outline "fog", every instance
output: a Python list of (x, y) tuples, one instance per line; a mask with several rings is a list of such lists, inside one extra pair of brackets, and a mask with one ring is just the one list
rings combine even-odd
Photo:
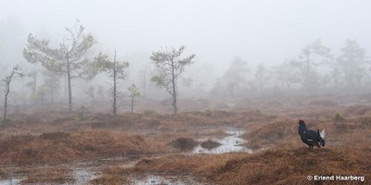
[[(143, 70), (150, 88), (147, 97), (164, 99), (170, 97), (150, 80), (155, 70), (155, 66), (149, 58), (152, 52), (167, 48), (185, 46), (184, 57), (195, 53), (194, 63), (186, 68), (179, 81), (180, 97), (206, 98), (212, 95), (225, 97), (274, 92), (278, 89), (302, 89), (305, 80), (287, 82), (287, 75), (279, 79), (274, 71), (287, 62), (298, 59), (304, 49), (318, 40), (329, 49), (334, 61), (341, 55), (341, 49), (349, 39), (356, 41), (360, 48), (364, 49), (364, 62), (361, 67), (365, 74), (358, 86), (365, 93), (369, 92), (367, 87), (371, 84), (368, 57), (371, 50), (371, 28), (369, 22), (371, 2), (366, 0), (325, 0), (298, 1), (294, 0), (281, 1), (273, 0), (228, 1), (194, 0), (133, 0), (115, 1), (81, 0), (77, 1), (67, 0), (55, 0), (51, 1), (39, 0), (1, 0), (0, 5), (0, 55), (1, 79), (8, 73), (15, 64), (19, 64), (25, 74), (34, 69), (44, 69), (39, 65), (34, 65), (27, 62), (21, 53), (27, 44), (27, 36), (31, 33), (39, 39), (49, 39), (51, 47), (57, 47), (67, 34), (64, 28), (73, 26), (78, 19), (85, 28), (86, 33), (92, 33), (97, 42), (89, 53), (92, 57), (101, 52), (113, 57), (114, 48), (117, 52), (117, 60), (130, 62), (128, 77), (119, 84), (123, 97), (127, 97), (126, 90), (131, 83), (139, 84), (143, 82)], [(77, 80), (73, 82), (74, 97), (87, 97), (84, 93), (90, 84), (99, 85), (107, 90), (111, 83), (104, 74), (100, 74), (92, 81)], [(325, 87), (315, 92), (321, 92), (333, 83), (329, 76), (334, 69), (333, 65), (316, 66), (317, 82), (306, 87), (306, 92), (312, 92), (313, 87)], [(30, 78), (16, 80), (13, 92), (27, 96), (28, 89), (24, 89)], [(264, 66), (265, 72), (261, 80), (265, 82), (264, 87), (258, 88), (256, 71), (260, 63)], [(67, 92), (65, 79), (61, 78), (60, 98), (65, 98)], [(223, 86), (223, 82), (236, 85), (234, 90), (227, 84)], [(239, 77), (235, 70), (239, 71), (244, 77)], [(291, 74), (297, 77), (303, 71)], [(39, 74), (40, 81), (45, 78)], [(245, 67), (247, 70), (237, 70)]]
[(337, 181), (346, 183), (371, 181), (371, 21), (371, 0), (0, 0), (0, 184), (136, 184), (141, 185), (164, 184), (220, 185), (271, 184), (325, 184)]
[(297, 55), (302, 47), (316, 39), (320, 39), (336, 52), (346, 39), (356, 39), (362, 47), (370, 46), (371, 38), (368, 36), (371, 30), (367, 18), (370, 14), (369, 9), (371, 2), (367, 1), (322, 1), (318, 0), (312, 1), (265, 1), (180, 1), (169, 0), (151, 1), (65, 1), (61, 0), (51, 1), (25, 1), (3, 0), (0, 9), (0, 19), (3, 23), (9, 20), (19, 22), (24, 36), (29, 33), (59, 36), (64, 33), (64, 27), (72, 25), (75, 19), (79, 19), (89, 32), (94, 34), (102, 48), (109, 51), (115, 47), (122, 53), (129, 55), (134, 52), (149, 52), (164, 46), (173, 46), (186, 45), (191, 52), (197, 53), (198, 60), (220, 65), (229, 63), (233, 56), (239, 56), (254, 63), (261, 62), (269, 64), (277, 63)]

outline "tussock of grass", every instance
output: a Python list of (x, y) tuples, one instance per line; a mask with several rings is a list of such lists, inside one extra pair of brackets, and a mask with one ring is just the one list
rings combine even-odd
[(288, 142), (292, 143), (289, 139), (295, 140), (296, 142), (297, 138), (297, 124), (295, 124), (295, 121), (287, 119), (282, 119), (284, 120), (279, 120), (272, 123), (267, 123), (251, 125), (247, 128), (247, 131), (242, 137), (248, 140), (248, 145), (259, 147), (266, 145), (270, 146), (276, 144), (278, 144)]
[(193, 140), (194, 139), (181, 137), (177, 139), (176, 139), (169, 143), (169, 145), (170, 145), (174, 148), (180, 150), (191, 150), (198, 145), (198, 142)]
[(208, 139), (208, 140), (201, 143), (201, 145), (203, 148), (210, 149), (218, 147), (221, 145), (220, 143), (213, 140)]
[(90, 180), (90, 184), (95, 185), (119, 185), (126, 184), (127, 180), (120, 175), (114, 174), (105, 174), (100, 177), (92, 180), (91, 182)]

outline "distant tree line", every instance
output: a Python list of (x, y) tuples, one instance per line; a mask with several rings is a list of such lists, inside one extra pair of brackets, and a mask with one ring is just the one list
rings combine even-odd
[(212, 94), (227, 96), (238, 96), (244, 94), (248, 94), (254, 91), (259, 91), (268, 90), (271, 88), (292, 89), (303, 90), (307, 92), (314, 92), (318, 90), (327, 88), (348, 89), (360, 88), (366, 86), (371, 85), (370, 70), (370, 62), (366, 57), (365, 49), (361, 48), (355, 40), (347, 40), (337, 56), (332, 53), (330, 48), (326, 47), (320, 40), (316, 41), (303, 48), (302, 52), (295, 58), (284, 62), (278, 65), (267, 68), (261, 62), (257, 67), (252, 78), (247, 76), (252, 72), (247, 66), (247, 62), (240, 58), (236, 58), (232, 61), (230, 66), (223, 75), (217, 81), (212, 90)]

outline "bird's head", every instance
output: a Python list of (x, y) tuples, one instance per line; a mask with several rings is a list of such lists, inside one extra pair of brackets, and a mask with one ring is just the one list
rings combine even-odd
[(304, 120), (303, 119), (299, 119), (298, 122), (299, 126), (301, 124), (305, 124)]

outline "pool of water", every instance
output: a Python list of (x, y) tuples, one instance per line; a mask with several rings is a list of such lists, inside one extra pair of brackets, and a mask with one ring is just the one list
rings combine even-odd
[[(246, 141), (239, 136), (243, 135), (245, 133), (244, 131), (236, 128), (226, 128), (224, 132), (229, 135), (221, 139), (212, 139), (215, 141), (219, 142), (221, 145), (218, 147), (212, 149), (208, 149), (204, 148), (199, 145), (193, 149), (192, 153), (195, 154), (203, 154), (201, 153), (210, 154), (216, 154), (232, 152), (247, 152), (251, 153), (253, 151), (241, 145), (242, 144), (246, 142)], [(201, 142), (205, 141), (209, 138), (202, 138), (197, 141)]]
[(94, 179), (98, 177), (91, 171), (86, 169), (81, 168), (79, 169), (75, 169), (72, 174), (75, 180), (74, 184), (78, 185), (83, 184), (88, 184), (89, 181)]
[(150, 175), (148, 176), (139, 178), (137, 177), (133, 177), (130, 179), (128, 180), (132, 181), (129, 183), (132, 185), (203, 185), (203, 184), (194, 180), (190, 177), (186, 176), (187, 177), (169, 176), (162, 176)]
[(14, 178), (15, 179), (0, 180), (0, 185), (16, 185), (20, 184), (21, 180), (22, 179), (18, 179)]

